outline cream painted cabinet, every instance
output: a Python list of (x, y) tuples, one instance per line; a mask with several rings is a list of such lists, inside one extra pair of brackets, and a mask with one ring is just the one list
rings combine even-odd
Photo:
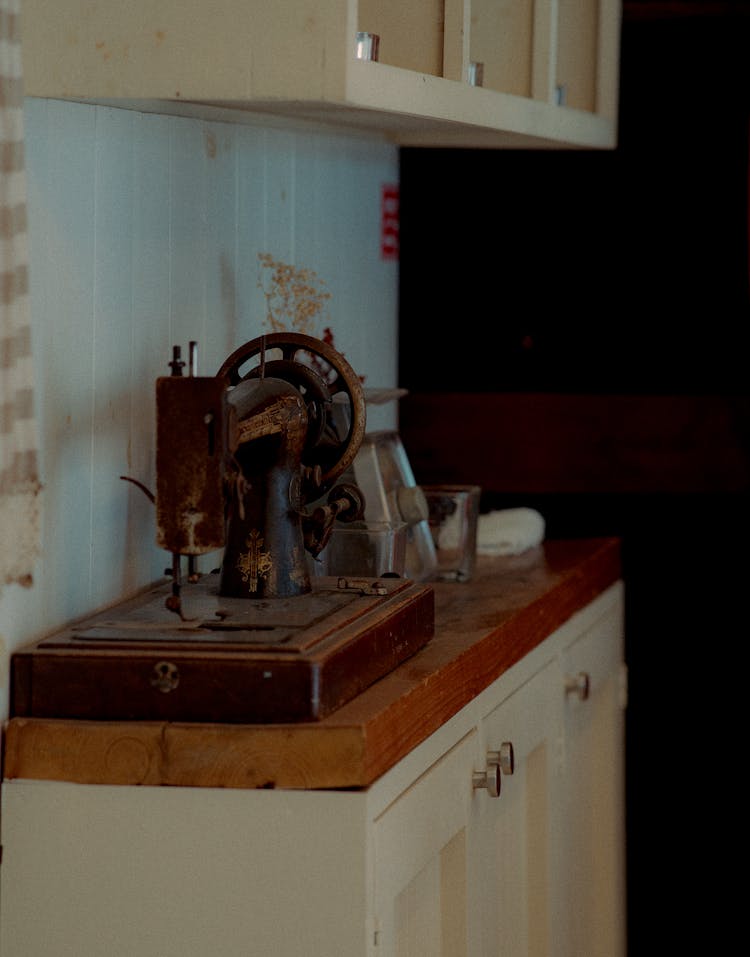
[[(179, 0), (131, 0), (126, 4), (112, 0), (23, 0), (23, 23), (25, 87), (28, 95), (102, 102), (151, 111), (224, 116), (239, 121), (283, 119), (375, 133), (403, 145), (525, 147), (561, 146), (611, 148), (616, 140), (621, 0), (420, 0), (411, 4), (392, 0)], [(359, 59), (356, 37), (359, 31), (379, 36), (378, 60)]]
[(564, 824), (560, 831), (560, 911), (555, 922), (564, 929), (567, 957), (588, 953), (618, 956), (624, 954), (625, 882), (622, 854), (625, 843), (623, 796), (625, 791), (624, 766), (621, 757), (624, 712), (627, 695), (627, 676), (621, 653), (618, 621), (607, 617), (568, 646), (560, 660), (565, 699), (561, 763), (563, 805), (560, 810)]
[(496, 799), (480, 801), (475, 809), (471, 850), (475, 865), (475, 887), (469, 896), (470, 924), (477, 934), (475, 954), (571, 957), (594, 955), (621, 957), (625, 954), (624, 785), (624, 714), (625, 702), (622, 620), (611, 608), (579, 632), (560, 630), (555, 657), (481, 718), (479, 738), (486, 753), (501, 760), (501, 787)]
[(474, 881), (469, 901), (470, 925), (476, 945), (471, 952), (482, 957), (508, 954), (529, 956), (557, 954), (557, 937), (552, 922), (552, 902), (558, 885), (553, 867), (553, 842), (565, 824), (559, 799), (556, 757), (560, 727), (555, 665), (548, 663), (481, 719), (481, 736), (487, 760), (499, 761), (501, 786), (497, 796), (485, 790), (476, 797), (471, 835), (471, 850)]
[(623, 957), (625, 952), (624, 829), (624, 718), (622, 601), (620, 586), (613, 587), (484, 691), (443, 729), (442, 755), (377, 816), (374, 827), (374, 916), (378, 954), (391, 957)]
[(0, 954), (48, 957), (202, 957), (211, 952), (227, 957), (504, 957), (622, 957), (624, 913), (622, 622), (622, 590), (618, 582), (565, 622), (366, 789), (348, 791), (86, 785), (55, 781), (14, 779), (3, 781)]
[(469, 882), (470, 878), (468, 854), (473, 806), (471, 781), (477, 748), (475, 728), (469, 727), (463, 737), (451, 746), (438, 761), (404, 790), (374, 821), (374, 907), (377, 953), (397, 957), (464, 957), (468, 952), (467, 930)]

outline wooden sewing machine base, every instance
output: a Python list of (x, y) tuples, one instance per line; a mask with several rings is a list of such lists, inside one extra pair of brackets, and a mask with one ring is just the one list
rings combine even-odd
[(311, 595), (262, 601), (219, 597), (217, 575), (209, 575), (183, 589), (183, 619), (164, 609), (171, 585), (161, 585), (144, 595), (103, 612), (12, 655), (11, 716), (108, 720), (154, 720), (251, 723), (312, 721), (323, 718), (395, 668), (428, 642), (434, 633), (434, 594), (431, 586), (400, 579), (315, 578)]

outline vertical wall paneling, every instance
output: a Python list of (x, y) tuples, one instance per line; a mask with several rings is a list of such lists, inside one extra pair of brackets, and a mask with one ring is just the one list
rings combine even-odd
[(340, 312), (345, 278), (339, 276), (339, 263), (347, 260), (347, 252), (342, 248), (339, 236), (339, 226), (342, 204), (345, 200), (346, 167), (345, 156), (346, 141), (327, 141), (319, 137), (299, 137), (296, 146), (296, 184), (294, 200), (295, 242), (296, 259), (300, 266), (313, 270), (331, 297), (319, 314), (318, 328), (314, 331), (321, 335), (328, 325), (334, 329), (334, 345), (346, 352), (346, 347), (340, 340), (346, 323), (345, 314)]
[[(397, 286), (398, 263), (381, 258), (381, 209), (382, 185), (396, 183), (396, 176), (389, 177), (387, 169), (364, 141), (353, 141), (349, 156), (354, 175), (351, 193), (351, 202), (355, 214), (347, 219), (352, 247), (359, 252), (352, 264), (354, 271), (347, 285), (350, 292), (349, 307), (349, 323), (354, 335), (351, 345), (351, 359), (356, 368), (367, 368), (366, 385), (378, 388), (395, 381), (397, 350), (396, 328), (391, 324), (383, 321), (382, 316), (397, 308), (395, 301), (391, 299), (391, 290)], [(373, 354), (370, 361), (366, 358), (369, 352)]]
[(206, 223), (205, 227), (206, 311), (198, 355), (199, 375), (213, 375), (239, 342), (237, 288), (237, 254), (236, 241), (238, 212), (237, 199), (237, 162), (238, 152), (232, 127), (225, 124), (207, 124), (203, 131), (205, 156)]
[(132, 306), (133, 166), (133, 130), (135, 114), (128, 111), (100, 108), (95, 112), (96, 130), (94, 196), (94, 322), (91, 526), (92, 590), (105, 603), (114, 601), (122, 592), (133, 588), (138, 580), (132, 567), (138, 556), (123, 553), (123, 536), (127, 526), (128, 490), (118, 477), (128, 471), (127, 452), (130, 433)]
[[(360, 287), (358, 279), (362, 272), (363, 260), (377, 262), (377, 246), (368, 246), (366, 232), (363, 226), (363, 212), (366, 208), (368, 197), (361, 188), (363, 156), (356, 149), (356, 141), (352, 141), (336, 159), (340, 182), (336, 200), (339, 205), (335, 221), (335, 246), (332, 253), (336, 260), (335, 287), (341, 292), (336, 298), (334, 313), (334, 328), (337, 332), (337, 342), (349, 360), (356, 368), (359, 353), (358, 349), (362, 324), (367, 322), (364, 292)], [(342, 249), (352, 250), (345, 260), (342, 254)], [(378, 188), (373, 183), (373, 193)]]
[(295, 252), (298, 263), (314, 264), (317, 260), (325, 228), (324, 218), (326, 214), (322, 176), (324, 163), (321, 137), (299, 136), (296, 141), (296, 154), (295, 171), (296, 181), (294, 195)]
[(287, 263), (295, 263), (295, 231), (294, 215), (296, 148), (296, 135), (292, 131), (271, 129), (266, 132), (265, 143), (265, 174), (264, 229), (265, 251), (269, 252), (274, 258)]
[(238, 147), (237, 178), (236, 277), (238, 324), (236, 339), (233, 347), (260, 334), (263, 330), (263, 323), (265, 315), (265, 302), (258, 286), (258, 252), (267, 251), (265, 229), (266, 164), (265, 160), (266, 134), (264, 130), (253, 127), (241, 127), (236, 130)]
[[(153, 489), (155, 484), (154, 429), (154, 382), (157, 377), (169, 373), (170, 337), (169, 261), (170, 257), (169, 180), (170, 118), (148, 114), (135, 114), (133, 126), (133, 219), (131, 297), (132, 304), (130, 396), (131, 428), (127, 451), (127, 475)], [(128, 503), (125, 547), (132, 575), (137, 567), (141, 581), (155, 580), (165, 568), (164, 553), (155, 546), (154, 506), (136, 486), (121, 484)]]
[(150, 584), (161, 576), (169, 558), (155, 546), (154, 507), (136, 486), (119, 480), (125, 474), (154, 489), (154, 382), (167, 372), (172, 345), (199, 341), (199, 374), (214, 374), (232, 349), (266, 330), (264, 297), (259, 287), (259, 252), (317, 273), (332, 296), (324, 320), (334, 330), (335, 342), (370, 386), (396, 385), (397, 266), (378, 254), (381, 184), (398, 180), (397, 148), (349, 136), (242, 126), (50, 100), (28, 99), (25, 108), (32, 316), (44, 500), (42, 547), (33, 589), (7, 588), (0, 592), (0, 717), (7, 713), (7, 661), (12, 650)]
[(183, 345), (183, 355), (190, 340), (201, 341), (203, 337), (203, 322), (205, 314), (206, 216), (206, 195), (205, 186), (206, 156), (203, 124), (181, 118), (173, 118), (170, 123), (170, 341)]

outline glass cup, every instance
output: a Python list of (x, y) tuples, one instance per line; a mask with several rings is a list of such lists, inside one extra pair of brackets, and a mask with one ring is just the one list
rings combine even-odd
[(387, 574), (403, 578), (405, 561), (407, 524), (401, 523), (373, 522), (362, 521), (347, 524), (339, 523), (334, 526), (328, 542), (316, 559), (310, 558), (309, 568), (313, 576), (336, 576), (381, 577)]
[(481, 490), (479, 486), (467, 485), (422, 485), (422, 489), (427, 500), (429, 512), (429, 525), (435, 547), (437, 562), (436, 579), (443, 581), (465, 582), (471, 579), (475, 568), (477, 543), (477, 528)]

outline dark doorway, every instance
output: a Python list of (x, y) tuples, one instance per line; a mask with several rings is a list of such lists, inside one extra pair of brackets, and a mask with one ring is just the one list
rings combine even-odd
[[(401, 251), (400, 384), (413, 394), (477, 392), (724, 396), (731, 405), (739, 461), (750, 461), (750, 422), (747, 414), (750, 313), (748, 293), (748, 131), (750, 127), (750, 21), (745, 4), (625, 3), (619, 147), (611, 153), (403, 150), (401, 158)], [(658, 478), (625, 495), (606, 482), (576, 495), (505, 488), (502, 474), (483, 496), (484, 509), (529, 504), (545, 514), (548, 538), (620, 535), (627, 588), (627, 650), (630, 679), (627, 736), (629, 954), (637, 955), (705, 948), (707, 953), (732, 952), (738, 932), (737, 888), (729, 866), (745, 839), (742, 784), (744, 697), (742, 666), (736, 657), (750, 637), (747, 610), (750, 491), (746, 470), (693, 492), (665, 489)], [(455, 482), (462, 463), (452, 462), (449, 435), (442, 460)], [(419, 461), (419, 434), (402, 433), (408, 453)], [(715, 451), (709, 445), (697, 453), (708, 463)], [(420, 482), (439, 480), (440, 474), (416, 474)]]

